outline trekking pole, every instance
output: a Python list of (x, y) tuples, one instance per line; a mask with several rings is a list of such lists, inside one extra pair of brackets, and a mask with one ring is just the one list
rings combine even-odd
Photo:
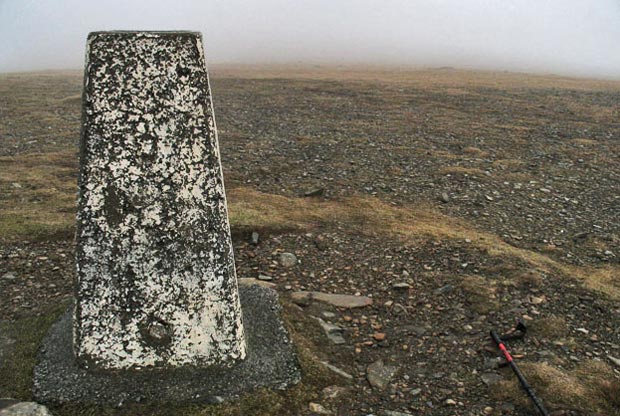
[(494, 330), (490, 330), (490, 334), (492, 338), (504, 356), (513, 371), (516, 375), (521, 385), (531, 399), (541, 415), (545, 416), (549, 416), (549, 414), (538, 397), (536, 396), (534, 391), (526, 380), (524, 376), (514, 361), (513, 358), (507, 350), (502, 340), (498, 334)]

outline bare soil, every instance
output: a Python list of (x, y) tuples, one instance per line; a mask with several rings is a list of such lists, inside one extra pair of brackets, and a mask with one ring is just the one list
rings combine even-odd
[[(487, 72), (361, 68), (217, 67), (212, 72), (212, 85), (239, 277), (271, 276), (284, 304), (285, 319), (299, 350), (305, 377), (302, 385), (288, 392), (263, 392), (238, 404), (183, 409), (182, 414), (312, 414), (310, 401), (337, 415), (402, 414), (423, 415), (529, 415), (535, 412), (508, 369), (498, 367), (498, 354), (488, 335), (490, 328), (505, 332), (520, 318), (529, 326), (526, 338), (508, 344), (538, 394), (555, 415), (620, 415), (620, 306), (620, 224), (620, 82)], [(72, 229), (74, 219), (80, 115), (81, 72), (0, 74), (0, 310), (0, 395), (29, 399), (29, 375), (40, 336), (71, 298), (74, 273)], [(349, 310), (318, 303), (300, 306), (291, 302), (290, 293), (301, 289), (373, 297), (373, 306)], [(53, 409), (59, 414), (176, 414), (166, 407), (97, 409), (66, 406)], [(366, 368), (378, 360), (399, 369), (383, 390), (370, 386)], [(341, 326), (346, 344), (333, 345), (313, 316)], [(289, 269), (277, 261), (281, 252), (294, 252), (300, 263)], [(322, 367), (323, 360), (352, 375), (349, 381)], [(336, 384), (347, 389), (333, 399), (322, 389)], [(251, 244), (251, 232), (259, 232), (259, 244)]]

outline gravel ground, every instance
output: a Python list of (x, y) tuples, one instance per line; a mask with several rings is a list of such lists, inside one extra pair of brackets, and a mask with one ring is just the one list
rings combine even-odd
[[(532, 382), (555, 415), (617, 414), (620, 366), (620, 320), (618, 266), (620, 251), (620, 192), (620, 83), (520, 75), (450, 71), (362, 74), (353, 72), (297, 71), (288, 76), (272, 71), (253, 73), (218, 70), (212, 84), (227, 189), (249, 189), (297, 200), (337, 204), (349, 198), (373, 198), (396, 210), (419, 206), (465, 225), (472, 238), (450, 238), (445, 235), (396, 236), (363, 219), (326, 221), (295, 229), (256, 225), (260, 241), (253, 245), (248, 228), (233, 228), (238, 276), (267, 279), (274, 284), (285, 304), (311, 319), (295, 331), (310, 340), (317, 361), (327, 362), (353, 376), (320, 393), (291, 414), (317, 414), (324, 410), (341, 415), (528, 415), (534, 412), (512, 380), (511, 370), (499, 368), (498, 354), (487, 333), (491, 329), (506, 331), (520, 318), (528, 325), (527, 336), (508, 345), (529, 372)], [(0, 154), (5, 162), (33, 152), (74, 152), (78, 141), (80, 74), (73, 73), (0, 76)], [(0, 246), (0, 320), (7, 322), (46, 314), (53, 305), (71, 300), (74, 264), (71, 238), (3, 237)], [(349, 310), (318, 302), (293, 302), (292, 293), (303, 290), (368, 296), (374, 304)], [(15, 183), (28, 188), (28, 179), (0, 175), (0, 203), (15, 197)], [(475, 237), (481, 233), (497, 238), (496, 242), (515, 251), (494, 252), (493, 243), (481, 244)], [(334, 325), (343, 342), (328, 336), (313, 316)], [(290, 268), (281, 265), (280, 254), (293, 253), (299, 262)], [(606, 385), (579, 381), (600, 378), (606, 373)], [(385, 387), (376, 387), (376, 369)]]

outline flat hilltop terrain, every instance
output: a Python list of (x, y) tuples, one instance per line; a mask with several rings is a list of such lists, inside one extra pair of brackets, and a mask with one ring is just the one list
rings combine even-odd
[[(118, 409), (79, 405), (49, 406), (55, 415), (387, 415), (531, 415), (535, 412), (509, 368), (500, 367), (499, 353), (488, 335), (492, 328), (504, 333), (522, 319), (528, 328), (525, 338), (507, 343), (522, 370), (553, 415), (620, 415), (620, 82), (496, 72), (475, 72), (445, 68), (430, 70), (290, 66), (268, 67), (214, 66), (211, 82), (239, 278), (259, 278), (279, 291), (285, 322), (296, 345), (304, 377), (300, 384), (285, 392), (259, 391), (236, 402), (218, 405), (126, 404)], [(74, 276), (73, 241), (81, 111), (81, 71), (0, 74), (0, 294), (0, 396), (31, 400), (32, 368), (39, 343), (51, 324), (71, 302)], [(348, 309), (298, 295), (299, 290), (363, 296), (373, 299), (370, 306)]]

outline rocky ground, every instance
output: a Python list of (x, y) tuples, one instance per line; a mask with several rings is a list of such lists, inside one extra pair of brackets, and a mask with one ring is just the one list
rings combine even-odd
[[(213, 72), (212, 86), (230, 208), (238, 275), (271, 285), (281, 294), (285, 320), (300, 350), (302, 368), (308, 375), (302, 388), (277, 394), (271, 407), (254, 402), (246, 405), (201, 409), (196, 414), (478, 415), (527, 415), (535, 413), (508, 369), (503, 367), (488, 333), (491, 328), (504, 333), (521, 318), (529, 328), (524, 338), (508, 345), (547, 407), (556, 415), (620, 415), (619, 259), (620, 83), (514, 74), (453, 71), (397, 71), (284, 68), (277, 69), (219, 68)], [(40, 336), (72, 297), (73, 261), (72, 231), (80, 110), (79, 72), (0, 75), (0, 289), (4, 295), (0, 304), (0, 395), (29, 400), (29, 373)], [(299, 291), (354, 295), (362, 307), (335, 306)], [(108, 409), (105, 414), (162, 414), (163, 410)], [(79, 409), (51, 408), (59, 414), (81, 414)]]

